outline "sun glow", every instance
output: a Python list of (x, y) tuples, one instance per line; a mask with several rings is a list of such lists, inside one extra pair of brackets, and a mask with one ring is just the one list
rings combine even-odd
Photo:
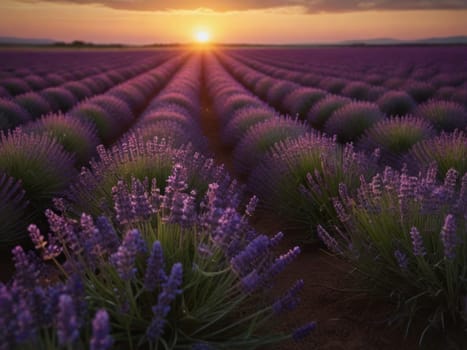
[(210, 33), (206, 31), (197, 31), (195, 34), (195, 38), (198, 43), (206, 43), (210, 41)]

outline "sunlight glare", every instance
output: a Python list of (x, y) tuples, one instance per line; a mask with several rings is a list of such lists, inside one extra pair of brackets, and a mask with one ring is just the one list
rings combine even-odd
[(198, 43), (207, 43), (210, 39), (210, 35), (208, 32), (204, 31), (199, 31), (195, 33), (195, 38)]

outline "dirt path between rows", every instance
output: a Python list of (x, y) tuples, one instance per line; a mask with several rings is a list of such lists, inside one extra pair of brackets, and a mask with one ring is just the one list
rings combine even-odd
[[(302, 300), (300, 306), (294, 311), (282, 317), (280, 328), (288, 330), (298, 327), (309, 321), (317, 321), (317, 328), (313, 334), (300, 343), (290, 341), (267, 349), (286, 350), (303, 350), (314, 349), (337, 350), (403, 350), (420, 349), (417, 345), (417, 339), (414, 335), (405, 338), (402, 330), (387, 325), (387, 317), (394, 306), (385, 301), (376, 300), (359, 290), (350, 275), (351, 267), (348, 263), (329, 254), (316, 245), (302, 246), (302, 254), (278, 279), (277, 291), (284, 290), (299, 278), (303, 279), (305, 283), (301, 296)], [(206, 86), (203, 72), (201, 97), (202, 103), (201, 126), (218, 163), (223, 163), (232, 174), (232, 149), (226, 148), (222, 142), (219, 121), (213, 110)], [(276, 219), (263, 214), (255, 219), (254, 225), (261, 233), (273, 234), (284, 229)], [(296, 245), (293, 238), (285, 232), (286, 237), (280, 248), (283, 252)], [(423, 346), (422, 349), (445, 349), (434, 344), (435, 348)]]

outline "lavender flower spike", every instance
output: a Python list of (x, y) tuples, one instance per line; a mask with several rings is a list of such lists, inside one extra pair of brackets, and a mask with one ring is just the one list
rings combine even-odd
[(301, 279), (296, 281), (294, 285), (280, 298), (272, 305), (273, 310), (275, 314), (280, 314), (286, 311), (290, 311), (296, 308), (300, 301), (298, 294), (304, 285), (304, 281)]
[(98, 310), (92, 322), (92, 337), (90, 341), (90, 350), (105, 350), (110, 349), (113, 344), (113, 340), (110, 334), (110, 328), (109, 317), (107, 311), (103, 309)]
[(407, 270), (408, 266), (408, 258), (405, 253), (404, 253), (399, 250), (395, 250), (394, 255), (395, 258), (399, 266), (402, 270)]
[(300, 341), (304, 339), (307, 336), (314, 330), (316, 329), (316, 322), (311, 322), (295, 330), (292, 337), (296, 341)]
[(134, 276), (136, 272), (135, 263), (136, 255), (140, 252), (144, 252), (146, 249), (145, 243), (138, 230), (130, 230), (126, 234), (122, 243), (116, 252), (110, 256), (110, 261), (115, 267), (120, 277), (124, 280), (131, 280)]
[(319, 238), (331, 252), (338, 254), (342, 253), (342, 252), (339, 247), (337, 241), (331, 236), (329, 234), (321, 225), (317, 225), (317, 234)]
[(421, 257), (426, 255), (426, 251), (424, 246), (423, 239), (420, 233), (416, 227), (412, 227), (410, 232), (410, 236), (412, 240), (413, 250), (413, 255)]
[(62, 294), (59, 298), (57, 321), (57, 333), (59, 344), (63, 346), (71, 345), (79, 336), (79, 327), (75, 307), (71, 296), (66, 294)]
[(156, 241), (153, 245), (151, 254), (148, 259), (144, 280), (144, 288), (149, 291), (153, 291), (159, 286), (167, 281), (167, 276), (164, 270), (164, 260), (162, 248), (160, 242)]
[(163, 284), (162, 290), (158, 297), (158, 302), (152, 309), (154, 316), (146, 332), (148, 338), (154, 341), (157, 341), (159, 337), (163, 334), (166, 318), (171, 309), (170, 304), (176, 297), (176, 296), (182, 292), (180, 288), (182, 283), (183, 273), (182, 263), (175, 263), (172, 268), (171, 273), (166, 283)]
[(458, 245), (458, 239), (456, 233), (456, 228), (455, 219), (452, 214), (448, 214), (445, 219), (444, 225), (440, 234), (441, 238), (444, 248), (444, 254), (447, 259), (451, 260), (455, 258), (457, 245)]
[(252, 216), (254, 212), (259, 201), (258, 197), (254, 196), (250, 199), (250, 200), (246, 208), (245, 213), (248, 216)]

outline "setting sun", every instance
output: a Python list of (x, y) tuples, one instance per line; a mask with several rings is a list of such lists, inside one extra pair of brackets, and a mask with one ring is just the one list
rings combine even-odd
[(210, 39), (210, 34), (206, 31), (199, 31), (195, 33), (195, 38), (198, 43), (207, 43)]

